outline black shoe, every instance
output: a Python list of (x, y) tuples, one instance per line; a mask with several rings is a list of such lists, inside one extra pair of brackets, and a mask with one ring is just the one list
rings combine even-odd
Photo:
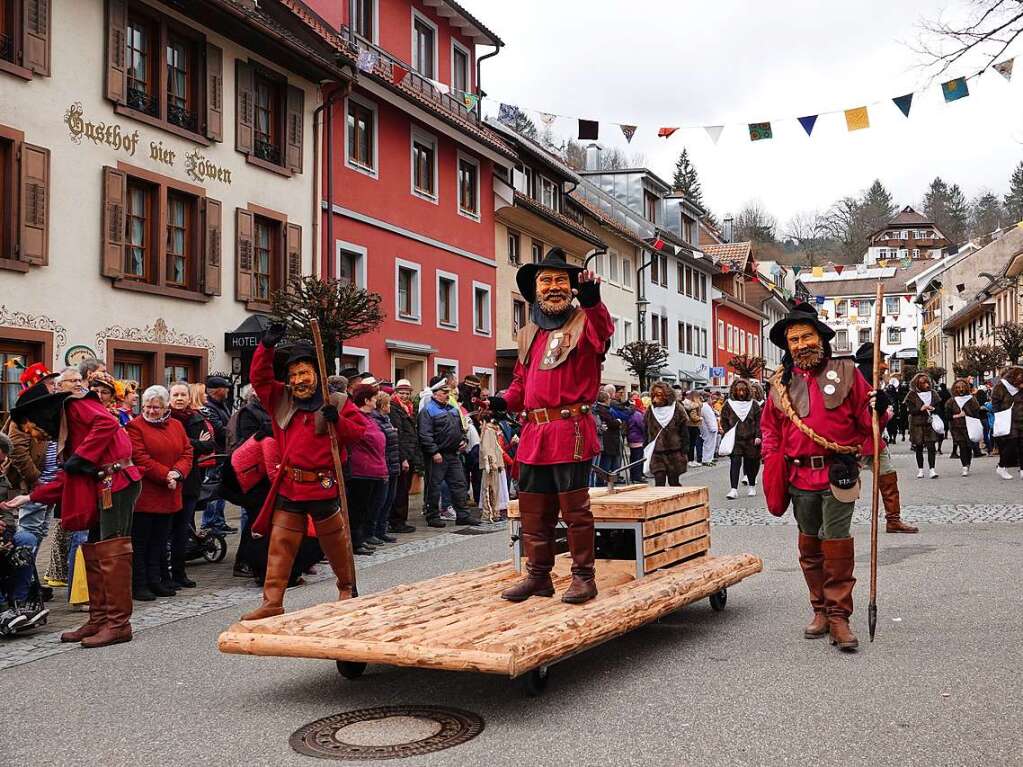
[(373, 554), (375, 550), (365, 546), (366, 545), (362, 545), (357, 547), (353, 550), (354, 555), (366, 556), (374, 555)]
[(53, 588), (48, 586), (40, 586), (40, 598), (43, 603), (51, 601), (53, 597)]
[(445, 521), (438, 517), (433, 518), (427, 518), (427, 526), (435, 528), (444, 528), (446, 525)]
[(133, 601), (155, 601), (156, 595), (152, 592), (148, 586), (143, 585), (141, 586), (134, 586), (132, 590)]
[(195, 588), (198, 584), (189, 578), (185, 573), (172, 576), (172, 581), (176, 586), (184, 588)]
[(149, 589), (151, 593), (158, 597), (170, 597), (176, 594), (175, 590), (165, 587), (163, 582), (149, 584)]
[(416, 529), (413, 525), (403, 524), (401, 525), (391, 525), (388, 529), (390, 533), (402, 534), (414, 532)]
[(392, 535), (384, 534), (379, 537), (386, 543), (395, 543), (399, 540)]
[(368, 544), (373, 547), (381, 546), (386, 542), (378, 537), (374, 535), (366, 538), (363, 544)]
[(480, 520), (467, 515), (463, 517), (457, 517), (455, 522), (456, 526), (478, 526), (482, 523)]
[(245, 578), (254, 576), (250, 564), (243, 562), (235, 562), (232, 573), (234, 577), (241, 577)]

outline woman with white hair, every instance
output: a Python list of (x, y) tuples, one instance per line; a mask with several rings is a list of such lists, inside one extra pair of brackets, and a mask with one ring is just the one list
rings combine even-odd
[(173, 596), (176, 592), (163, 565), (173, 517), (183, 507), (182, 492), (183, 481), (192, 470), (193, 448), (181, 422), (170, 417), (170, 394), (165, 387), (157, 385), (148, 387), (143, 394), (141, 415), (132, 420), (126, 428), (132, 443), (132, 460), (143, 472), (141, 492), (135, 506), (132, 528), (133, 556), (133, 595), (136, 600), (151, 601), (157, 597)]

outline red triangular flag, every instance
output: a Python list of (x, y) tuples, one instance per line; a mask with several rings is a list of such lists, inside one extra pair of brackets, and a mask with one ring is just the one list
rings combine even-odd
[(665, 242), (658, 236), (653, 243), (653, 248), (658, 251), (663, 249)]
[(912, 301), (912, 297), (909, 295), (904, 295), (904, 299), (908, 302), (910, 302)]
[(722, 273), (728, 273), (732, 270), (731, 269), (730, 265), (727, 263), (723, 263), (721, 267), (722, 269)]
[(658, 131), (658, 137), (668, 138), (675, 132), (678, 130), (678, 127), (661, 127)]
[(834, 267), (836, 273), (841, 274), (845, 267), (845, 266), (840, 264), (836, 264)]
[(394, 84), (400, 84), (409, 72), (409, 70), (397, 64), (392, 64), (392, 74), (391, 79)]

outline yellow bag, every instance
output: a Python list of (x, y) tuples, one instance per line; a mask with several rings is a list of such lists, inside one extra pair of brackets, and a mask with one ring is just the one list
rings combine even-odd
[(73, 573), (73, 578), (70, 599), (70, 603), (75, 605), (89, 603), (89, 596), (86, 571), (83, 552), (80, 546), (76, 551)]

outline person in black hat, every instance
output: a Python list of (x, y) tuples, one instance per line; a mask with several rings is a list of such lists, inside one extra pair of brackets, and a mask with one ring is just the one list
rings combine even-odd
[(518, 331), (519, 347), (512, 383), (503, 398), (491, 398), (491, 410), (527, 411), (527, 422), (521, 435), (516, 456), (520, 466), (519, 499), (523, 545), (527, 559), (527, 578), (500, 595), (511, 601), (521, 601), (533, 596), (553, 596), (554, 588), (550, 577), (555, 555), (555, 531), (560, 512), (568, 528), (568, 540), (572, 561), (572, 582), (561, 601), (580, 604), (596, 597), (594, 521), (590, 509), (588, 484), (593, 458), (600, 454), (600, 444), (590, 409), (597, 397), (602, 363), (613, 333), (613, 322), (600, 297), (600, 277), (567, 261), (564, 252), (555, 247), (539, 263), (522, 265), (515, 276), (519, 291), (531, 305), (531, 322)]
[[(214, 374), (205, 378), (206, 400), (200, 411), (213, 428), (213, 437), (217, 454), (222, 455), (227, 453), (227, 428), (231, 415), (231, 409), (228, 401), (231, 385), (230, 381), (222, 376)], [(232, 533), (238, 530), (228, 524), (225, 517), (225, 501), (221, 498), (210, 498), (203, 509), (201, 527), (221, 533)], [(217, 482), (222, 472), (222, 458), (216, 465), (207, 470), (207, 482)]]
[(859, 492), (858, 457), (872, 434), (871, 409), (874, 394), (852, 359), (832, 359), (830, 341), (836, 333), (818, 318), (815, 308), (806, 303), (799, 303), (770, 329), (770, 340), (784, 351), (781, 369), (774, 375), (762, 418), (763, 485), (770, 513), (781, 517), (791, 500), (799, 531), (799, 560), (810, 594), (814, 617), (803, 633), (806, 639), (830, 635), (831, 643), (846, 651), (853, 651), (859, 644), (848, 623), (853, 609), (854, 542), (850, 531), (854, 502)]
[[(902, 522), (898, 475), (887, 444), (882, 438), (879, 456), (879, 472), (878, 481), (879, 491), (885, 507), (886, 533), (919, 533), (919, 528)], [(860, 372), (868, 382), (873, 382), (873, 362), (874, 342), (868, 342), (861, 345), (854, 355), (854, 359)], [(882, 430), (886, 427), (885, 418), (890, 422), (893, 417), (893, 404), (886, 390), (879, 389), (876, 394), (878, 412), (882, 414), (881, 425)], [(861, 463), (862, 469), (873, 470), (872, 452), (873, 443), (872, 438), (864, 444), (863, 455)], [(881, 355), (879, 369), (879, 381), (883, 381), (889, 365)]]

